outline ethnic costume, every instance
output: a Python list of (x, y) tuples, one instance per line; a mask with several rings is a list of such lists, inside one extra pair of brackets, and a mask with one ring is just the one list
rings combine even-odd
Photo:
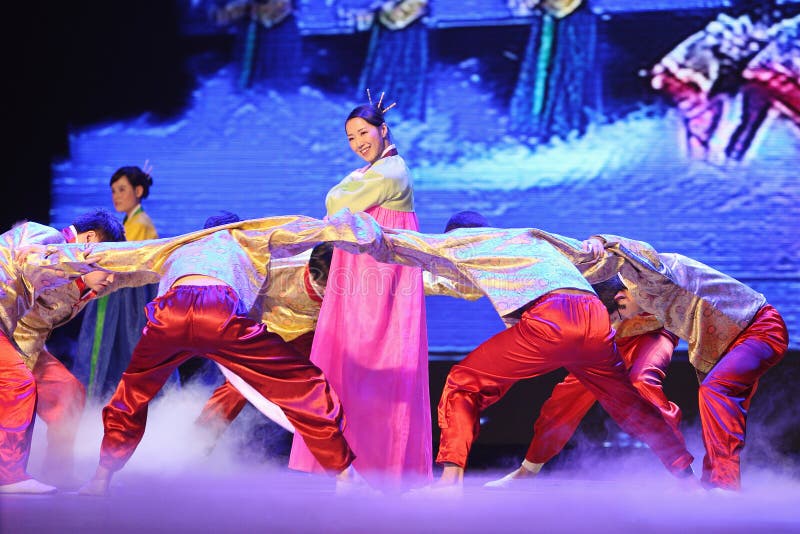
[[(61, 366), (54, 366), (51, 360), (45, 356), (37, 370), (32, 359), (23, 354), (12, 340), (23, 316), (32, 309), (43, 291), (49, 288), (56, 292), (58, 286), (68, 283), (68, 279), (45, 269), (30, 269), (31, 265), (17, 257), (20, 246), (62, 244), (68, 238), (74, 238), (74, 230), (63, 233), (49, 227), (30, 222), (18, 226), (0, 236), (0, 253), (2, 257), (0, 270), (0, 486), (31, 479), (26, 470), (37, 406), (37, 376), (46, 383), (53, 382), (71, 382), (65, 378), (66, 370)], [(46, 389), (39, 406), (52, 421), (59, 411), (51, 397), (52, 390)], [(76, 404), (81, 405), (79, 388), (76, 388)], [(73, 405), (64, 410), (69, 411), (75, 409)]]
[[(685, 39), (653, 68), (651, 84), (654, 89), (662, 91), (671, 97), (681, 113), (686, 129), (687, 146), (690, 157), (705, 158), (709, 156), (714, 135), (729, 106), (732, 96), (738, 92), (742, 84), (742, 72), (753, 57), (766, 45), (768, 38), (767, 27), (759, 22), (753, 23), (747, 15), (734, 18), (724, 14), (720, 14), (705, 27)], [(726, 147), (726, 156), (742, 159), (743, 151), (734, 153), (732, 146), (737, 143), (735, 134)]]
[[(82, 320), (78, 341), (78, 355), (73, 367), (73, 372), (86, 388), (89, 397), (105, 401), (116, 386), (130, 359), (133, 349), (138, 341), (146, 321), (144, 306), (155, 297), (157, 291), (155, 283), (134, 287), (127, 287), (101, 297), (87, 305)], [(127, 242), (159, 238), (152, 221), (139, 204), (123, 222)], [(177, 384), (177, 374), (173, 380)]]
[[(289, 258), (276, 258), (270, 262), (270, 276), (263, 301), (262, 321), (270, 332), (278, 333), (281, 337), (306, 357), (310, 357), (316, 323), (325, 288), (320, 286), (309, 273), (308, 264), (310, 254), (306, 252)], [(217, 388), (207, 402), (196, 422), (200, 426), (210, 431), (215, 440), (239, 414), (249, 400), (229, 381), (227, 380)], [(471, 286), (460, 285), (441, 277), (436, 277), (424, 270), (423, 279), (426, 295), (449, 296), (474, 301), (484, 295)], [(256, 406), (260, 408), (269, 402), (260, 397)], [(282, 417), (274, 422), (286, 427)], [(273, 409), (264, 414), (270, 417), (275, 413)], [(255, 318), (252, 311), (250, 316)]]
[[(324, 290), (313, 280), (308, 267), (310, 251), (288, 258), (277, 258), (270, 262), (267, 285), (263, 292), (264, 296), (248, 314), (255, 320), (260, 319), (270, 332), (277, 334), (306, 358), (310, 357), (315, 328)], [(201, 426), (211, 430), (215, 437), (219, 436), (238, 415), (247, 403), (246, 398), (227, 380), (216, 389), (204, 407), (196, 422)]]
[(464, 466), (471, 446), (477, 435), (480, 411), (499, 400), (516, 381), (565, 367), (585, 385), (623, 429), (646, 442), (671, 472), (680, 473), (690, 466), (692, 457), (656, 408), (639, 394), (627, 378), (623, 363), (614, 348), (608, 313), (585, 278), (574, 266), (590, 260), (587, 254), (580, 252), (580, 242), (531, 229), (463, 229), (445, 234), (423, 234), (407, 230), (383, 229), (366, 214), (353, 214), (343, 211), (329, 218), (330, 229), (304, 237), (314, 245), (316, 239), (332, 241), (337, 247), (370, 254), (380, 261), (423, 266), (432, 273), (481, 290), (510, 328), (490, 338), (451, 369), (439, 405), (439, 423), (442, 430), (438, 462)]
[(140, 203), (133, 210), (130, 215), (124, 218), (123, 224), (127, 241), (137, 241), (153, 239), (157, 239), (159, 237), (151, 218), (144, 211)]
[[(38, 399), (35, 412), (47, 425), (48, 448), (45, 462), (47, 470), (68, 476), (72, 469), (74, 442), (85, 403), (85, 388), (44, 345), (52, 330), (70, 321), (97, 295), (78, 278), (72, 283), (42, 293), (31, 310), (19, 321), (14, 332), (14, 341), (19, 348), (28, 367), (33, 371)], [(105, 294), (120, 288), (158, 281), (156, 277), (144, 275), (128, 275), (117, 276), (113, 283), (106, 288)]]
[[(340, 430), (343, 416), (341, 405), (319, 369), (277, 336), (266, 331), (264, 325), (246, 317), (265, 281), (269, 256), (268, 247), (273, 229), (296, 218), (286, 217), (243, 222), (228, 226), (232, 230), (210, 229), (174, 238), (136, 243), (99, 244), (88, 250), (98, 267), (114, 272), (148, 272), (162, 275), (158, 297), (147, 306), (148, 321), (128, 367), (110, 402), (103, 410), (105, 433), (101, 447), (100, 465), (111, 471), (118, 471), (132, 455), (144, 432), (148, 404), (179, 364), (196, 355), (202, 355), (224, 366), (282, 409), (293, 425), (309, 444), (318, 460), (329, 471), (340, 471), (352, 463), (353, 455)], [(80, 268), (86, 260), (86, 251), (68, 249), (63, 252), (74, 255), (75, 261), (52, 265), (56, 269)], [(182, 285), (180, 278), (197, 275), (219, 279), (219, 285)]]
[(706, 454), (704, 459), (702, 480), (705, 485), (735, 490), (740, 488), (740, 454), (745, 442), (746, 415), (760, 376), (781, 361), (788, 347), (788, 335), (785, 323), (778, 312), (766, 300), (764, 296), (738, 281), (705, 265), (678, 254), (657, 253), (649, 244), (610, 235), (595, 236), (604, 242), (609, 254), (593, 267), (594, 273), (618, 269), (621, 278), (641, 308), (652, 314), (669, 330), (688, 342), (690, 363), (695, 367), (700, 382), (699, 395), (699, 409)]
[(731, 153), (735, 156), (743, 155), (745, 151), (766, 119), (770, 110), (775, 109), (800, 126), (800, 14), (790, 19), (781, 21), (770, 28), (770, 41), (748, 64), (742, 75), (744, 79), (742, 90), (744, 120), (735, 133), (735, 142), (731, 146)]
[[(432, 476), (431, 432), (426, 321), (421, 270), (417, 267), (383, 264), (366, 255), (354, 255), (341, 250), (334, 250), (326, 291), (312, 347), (311, 360), (323, 370), (346, 407), (348, 424), (344, 433), (357, 456), (354, 466), (369, 482), (388, 487), (427, 482)], [(413, 208), (411, 177), (404, 161), (391, 144), (372, 166), (351, 173), (327, 194), (326, 207), (329, 215), (346, 207), (353, 211), (365, 211), (385, 227), (417, 230), (418, 224)], [(305, 471), (318, 471), (319, 467), (297, 434), (293, 442), (289, 467)]]
[[(678, 340), (676, 336), (663, 328), (653, 316), (639, 316), (613, 325), (616, 333), (614, 340), (632, 383), (643, 397), (659, 409), (663, 417), (679, 436), (680, 408), (666, 398), (662, 388), (662, 383)], [(595, 402), (597, 398), (571, 373), (554, 388), (552, 394), (543, 405), (534, 426), (534, 435), (525, 457), (529, 463), (545, 464), (560, 452), (579, 426), (580, 422)]]

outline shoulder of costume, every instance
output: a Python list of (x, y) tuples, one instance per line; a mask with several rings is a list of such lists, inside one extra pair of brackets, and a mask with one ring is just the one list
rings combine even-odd
[(395, 179), (407, 179), (409, 172), (408, 167), (402, 156), (396, 155), (382, 158), (377, 161), (367, 170), (365, 174), (373, 171), (388, 178)]
[(12, 229), (12, 231), (17, 232), (21, 240), (26, 243), (51, 244), (62, 244), (66, 242), (63, 234), (54, 228), (34, 222), (27, 222)]

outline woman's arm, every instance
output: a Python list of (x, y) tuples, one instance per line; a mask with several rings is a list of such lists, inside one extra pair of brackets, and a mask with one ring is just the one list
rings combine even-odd
[(381, 160), (361, 175), (357, 170), (330, 190), (326, 198), (326, 208), (329, 216), (347, 207), (352, 212), (364, 211), (374, 206), (380, 206), (392, 201), (400, 200), (406, 197), (411, 198), (411, 189), (408, 171), (403, 161), (399, 157)]

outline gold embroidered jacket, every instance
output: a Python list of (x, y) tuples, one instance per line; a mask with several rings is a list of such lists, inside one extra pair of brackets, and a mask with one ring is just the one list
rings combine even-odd
[(755, 315), (766, 303), (765, 297), (742, 283), (706, 265), (679, 254), (657, 253), (649, 244), (612, 235), (593, 236), (603, 241), (607, 252), (611, 253), (594, 266), (592, 274), (599, 275), (598, 281), (617, 271), (635, 299), (644, 310), (656, 316), (667, 329), (689, 343), (689, 360), (697, 370), (706, 373), (714, 366), (737, 336), (749, 325)]
[[(44, 259), (40, 254), (29, 252), (30, 247), (45, 247), (65, 242), (63, 235), (55, 229), (33, 222), (28, 222), (17, 226), (0, 235), (0, 325), (4, 334), (11, 340), (19, 319), (33, 307), (36, 299), (43, 291), (63, 285), (71, 280), (62, 272), (39, 268)], [(55, 252), (45, 261), (56, 262), (65, 259)]]
[[(27, 367), (32, 370), (52, 330), (66, 323), (77, 315), (91, 299), (82, 299), (79, 288), (73, 282), (42, 293), (36, 300), (34, 305), (18, 322), (13, 335), (13, 339), (20, 351)], [(112, 283), (102, 292), (96, 296), (102, 296), (124, 287), (133, 287), (158, 282), (158, 277), (148, 273), (129, 273), (117, 275)]]
[(160, 278), (159, 294), (165, 292), (179, 277), (191, 274), (199, 274), (218, 278), (234, 288), (248, 311), (271, 291), (267, 282), (272, 246), (281, 250), (280, 243), (296, 243), (307, 231), (315, 235), (327, 225), (322, 221), (302, 216), (264, 218), (238, 222), (168, 238), (132, 242), (50, 245), (43, 251), (40, 270), (63, 275), (83, 274), (98, 269), (119, 273), (137, 273)]
[(421, 267), (438, 276), (454, 281), (468, 293), (479, 291), (488, 297), (497, 311), (507, 324), (515, 322), (527, 305), (546, 293), (560, 289), (578, 289), (593, 293), (591, 286), (572, 263), (591, 260), (591, 255), (580, 251), (581, 242), (568, 238), (533, 229), (465, 228), (445, 234), (427, 234), (408, 230), (381, 228), (374, 219), (364, 212), (353, 213), (345, 209), (329, 217), (327, 227), (299, 232), (295, 241), (273, 242), (275, 253), (298, 250), (294, 247), (313, 246), (323, 241), (332, 241), (338, 247), (354, 253), (368, 253), (379, 261)]

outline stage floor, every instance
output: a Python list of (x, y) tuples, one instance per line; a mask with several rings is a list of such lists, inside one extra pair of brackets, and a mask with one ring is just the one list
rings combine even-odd
[[(166, 391), (151, 403), (145, 435), (128, 464), (114, 477), (108, 497), (80, 497), (73, 491), (95, 471), (103, 432), (100, 411), (103, 403), (89, 403), (79, 429), (75, 450), (74, 480), (58, 493), (46, 496), (0, 495), (0, 533), (255, 532), (372, 533), (573, 532), (711, 533), (800, 532), (800, 475), (777, 454), (769, 464), (743, 458), (743, 492), (719, 494), (691, 488), (669, 475), (652, 453), (644, 447), (625, 450), (580, 448), (553, 460), (538, 477), (509, 490), (483, 489), (484, 482), (503, 476), (521, 461), (516, 454), (495, 452), (493, 462), (481, 470), (477, 444), (462, 497), (408, 496), (401, 494), (336, 496), (334, 478), (296, 472), (287, 468), (286, 432), (275, 425), (264, 425), (265, 418), (248, 405), (209, 452), (207, 434), (193, 423), (210, 393), (209, 388), (184, 388)], [(46, 445), (46, 426), (37, 420), (28, 469), (32, 475), (50, 483), (43, 468)], [(697, 442), (700, 433), (689, 429), (686, 435), (689, 449), (695, 456), (694, 468), (697, 473), (702, 465), (702, 444)], [(757, 450), (762, 445), (755, 440), (746, 449)]]
[(777, 533), (800, 532), (798, 483), (762, 480), (737, 494), (714, 494), (703, 490), (691, 491), (671, 478), (590, 480), (563, 476), (543, 476), (511, 490), (489, 490), (481, 485), (498, 473), (480, 472), (467, 477), (463, 497), (434, 497), (335, 495), (331, 478), (300, 474), (272, 466), (258, 466), (245, 472), (228, 473), (198, 469), (165, 475), (121, 472), (114, 481), (109, 497), (82, 497), (68, 491), (46, 496), (3, 496), (0, 500), (1, 532), (280, 532), (404, 532), (674, 532)]

